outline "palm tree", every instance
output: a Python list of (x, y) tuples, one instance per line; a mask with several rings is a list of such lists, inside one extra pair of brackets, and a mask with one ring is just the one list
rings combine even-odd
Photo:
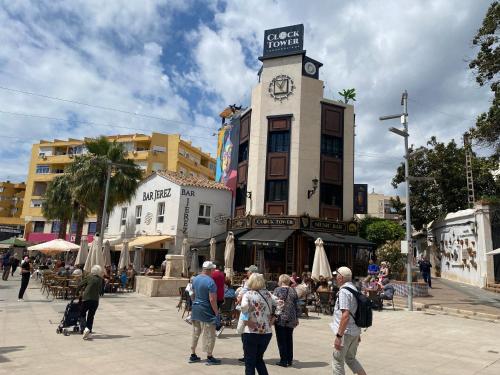
[(344, 98), (344, 103), (347, 104), (348, 104), (349, 100), (356, 101), (356, 95), (355, 88), (350, 88), (352, 89), (344, 89), (340, 92), (338, 92), (339, 95)]
[(66, 228), (68, 223), (72, 217), (72, 200), (71, 181), (70, 176), (65, 174), (55, 177), (48, 185), (45, 194), (45, 199), (42, 204), (42, 215), (49, 220), (58, 220), (60, 223), (58, 238), (66, 239)]
[(111, 175), (107, 209), (107, 214), (116, 205), (130, 200), (135, 193), (142, 175), (142, 170), (131, 160), (126, 159), (126, 151), (121, 143), (110, 142), (106, 137), (102, 136), (96, 139), (85, 140), (85, 147), (89, 153), (79, 156), (77, 156), (72, 164), (68, 166), (67, 171), (71, 176), (73, 189), (72, 189), (75, 200), (89, 211), (97, 214), (96, 232), (102, 232), (101, 223), (103, 215), (103, 209), (105, 194), (105, 187), (109, 162), (120, 164), (120, 166), (116, 167)]

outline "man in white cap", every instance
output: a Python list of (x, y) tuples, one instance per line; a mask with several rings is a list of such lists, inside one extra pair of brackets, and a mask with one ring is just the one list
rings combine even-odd
[(191, 355), (189, 359), (189, 363), (199, 362), (202, 359), (196, 355), (196, 350), (198, 342), (200, 336), (203, 335), (203, 350), (207, 352), (207, 365), (217, 365), (222, 362), (218, 359), (214, 358), (212, 354), (215, 345), (216, 333), (216, 318), (218, 314), (217, 299), (217, 287), (211, 276), (212, 270), (216, 267), (211, 261), (204, 261), (202, 268), (202, 273), (194, 278), (192, 284), (192, 288), (194, 296), (194, 301), (192, 307), (191, 318), (193, 329), (192, 336)]
[(347, 364), (353, 373), (360, 375), (366, 375), (366, 373), (361, 365), (356, 358), (356, 354), (360, 339), (361, 330), (356, 324), (354, 318), (358, 305), (356, 297), (346, 288), (356, 290), (356, 288), (352, 283), (352, 271), (347, 267), (341, 267), (335, 272), (337, 285), (340, 288), (337, 294), (337, 299), (334, 310), (333, 319), (331, 326), (332, 330), (335, 335), (333, 358), (332, 364), (333, 366), (333, 373), (339, 375), (345, 375), (344, 365)]

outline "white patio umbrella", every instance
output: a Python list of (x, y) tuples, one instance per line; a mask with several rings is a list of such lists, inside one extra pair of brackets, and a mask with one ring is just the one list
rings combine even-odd
[(192, 251), (191, 264), (190, 268), (190, 272), (196, 275), (199, 271), (199, 266), (198, 253), (197, 249), (193, 249)]
[(326, 253), (324, 249), (323, 242), (321, 238), (317, 238), (315, 242), (316, 247), (315, 252), (312, 270), (312, 278), (319, 281), (319, 277), (322, 276), (326, 278), (331, 278), (332, 274), (331, 270)]
[(216, 253), (216, 242), (215, 238), (212, 237), (210, 241), (210, 259), (212, 262), (215, 261)]
[(486, 255), (493, 255), (500, 254), (500, 248), (499, 248), (497, 249), (496, 249), (486, 253)]
[(229, 231), (226, 240), (225, 248), (224, 257), (225, 264), (224, 271), (227, 274), (225, 275), (231, 279), (232, 279), (233, 273), (234, 254), (235, 250), (234, 245), (234, 236), (233, 232)]
[(130, 257), (129, 250), (128, 241), (124, 241), (119, 260), (118, 266), (118, 270), (122, 270), (124, 268), (128, 268), (128, 267), (130, 263)]
[(80, 246), (62, 239), (55, 239), (50, 241), (27, 247), (28, 251), (38, 251), (44, 254), (49, 255), (53, 255), (74, 250), (79, 250)]
[(187, 256), (189, 249), (189, 244), (187, 238), (184, 238), (182, 243), (181, 250), (181, 255), (183, 256), (182, 273), (183, 276), (186, 277), (188, 276), (188, 271)]
[(111, 266), (111, 258), (110, 245), (111, 247), (109, 240), (106, 240), (103, 247), (103, 252), (104, 262), (105, 266)]
[(135, 247), (134, 258), (133, 264), (133, 268), (137, 274), (141, 274), (140, 273), (142, 270), (142, 248), (140, 247)]
[(81, 264), (85, 264), (88, 254), (88, 246), (87, 237), (83, 235), (81, 242), (79, 250), (74, 264), (76, 265)]
[(100, 265), (104, 273), (104, 268), (105, 268), (103, 252), (99, 248), (99, 242), (97, 236), (95, 236), (90, 248), (84, 267), (84, 271), (90, 273), (91, 269), (94, 265)]

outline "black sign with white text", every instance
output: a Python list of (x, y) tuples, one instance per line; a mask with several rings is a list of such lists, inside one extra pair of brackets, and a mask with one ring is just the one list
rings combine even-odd
[(265, 31), (264, 39), (263, 58), (267, 58), (297, 54), (303, 51), (303, 43), (304, 27), (302, 23), (298, 25), (296, 25), (279, 28), (268, 30)]

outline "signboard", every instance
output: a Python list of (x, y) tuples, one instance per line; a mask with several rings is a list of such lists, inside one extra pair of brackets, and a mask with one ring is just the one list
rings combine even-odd
[(240, 118), (238, 117), (232, 117), (229, 123), (224, 125), (219, 131), (218, 138), (217, 156), (216, 163), (216, 173), (215, 180), (230, 188), (234, 197), (236, 190), (239, 142), (240, 124)]
[(367, 198), (368, 185), (366, 184), (354, 184), (354, 213), (357, 214), (367, 214)]
[(346, 224), (342, 222), (331, 221), (327, 220), (311, 220), (311, 222), (310, 229), (314, 229), (316, 231), (321, 231), (338, 232), (345, 233), (346, 231)]
[(296, 54), (303, 51), (303, 45), (304, 27), (302, 23), (297, 25), (289, 26), (274, 29), (266, 30), (264, 34), (264, 42), (262, 59), (284, 56)]
[(408, 241), (404, 240), (402, 240), (401, 243), (401, 253), (404, 254), (408, 254), (409, 247), (408, 246)]
[(280, 228), (297, 229), (298, 227), (298, 222), (297, 218), (285, 217), (269, 217), (263, 216), (265, 217), (255, 217), (253, 221), (253, 227), (257, 228), (282, 227)]

